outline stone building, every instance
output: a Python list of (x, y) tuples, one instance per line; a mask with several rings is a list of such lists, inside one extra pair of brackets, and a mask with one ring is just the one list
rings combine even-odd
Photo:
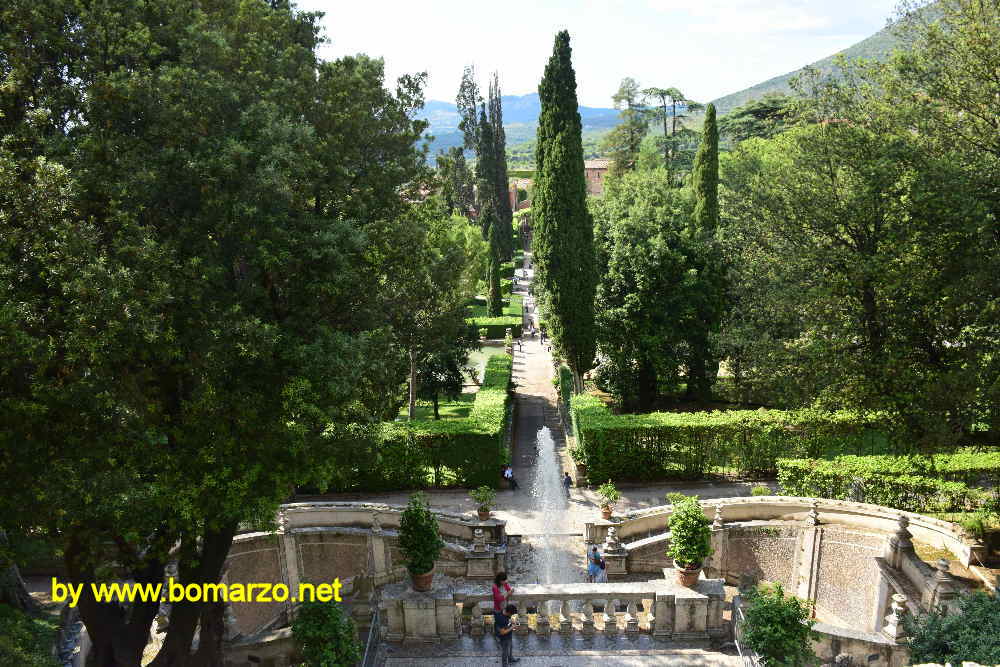
[(587, 191), (589, 195), (601, 196), (604, 190), (603, 181), (609, 167), (610, 160), (606, 159), (591, 159), (584, 162)]

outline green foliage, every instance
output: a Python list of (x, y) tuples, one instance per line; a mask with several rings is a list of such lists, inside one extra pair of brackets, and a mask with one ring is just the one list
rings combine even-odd
[(773, 494), (772, 490), (768, 487), (763, 485), (754, 485), (751, 489), (751, 496), (768, 496)]
[(844, 453), (882, 451), (888, 444), (884, 423), (876, 416), (843, 411), (833, 413), (815, 410), (783, 411), (773, 410), (632, 414), (614, 415), (597, 396), (585, 394), (572, 397), (571, 409), (577, 445), (572, 453), (575, 459), (587, 465), (587, 473), (591, 481), (610, 478), (648, 480), (701, 478), (718, 469), (745, 475), (773, 474), (777, 469), (777, 458), (793, 456), (833, 456)]
[(573, 379), (571, 370), (566, 365), (559, 365), (558, 376), (556, 380), (560, 400), (568, 411), (573, 391)]
[(487, 312), (490, 317), (499, 317), (503, 315), (503, 310), (500, 280), (500, 269), (501, 257), (500, 242), (497, 232), (497, 224), (495, 218), (495, 213), (491, 205), (483, 214), (484, 224), (488, 230), (489, 260), (487, 279)]
[(687, 497), (684, 493), (676, 492), (669, 492), (664, 495), (666, 500), (669, 504), (676, 505), (684, 501)]
[(719, 133), (735, 144), (754, 137), (769, 139), (781, 133), (796, 121), (795, 100), (783, 94), (769, 94), (760, 99), (751, 100), (720, 118), (718, 124)]
[(601, 148), (611, 160), (609, 175), (617, 176), (635, 168), (639, 157), (640, 148), (647, 131), (649, 119), (641, 99), (640, 85), (633, 79), (626, 77), (613, 97), (616, 109), (620, 109), (620, 124), (603, 137)]
[(667, 527), (670, 532), (670, 541), (666, 554), (678, 565), (684, 567), (700, 566), (705, 559), (712, 553), (710, 520), (705, 516), (696, 496), (687, 496), (676, 501), (667, 522)]
[(820, 663), (811, 648), (812, 641), (819, 638), (819, 633), (813, 630), (812, 604), (793, 596), (786, 596), (780, 583), (772, 586), (762, 585), (747, 596), (748, 606), (744, 610), (745, 618), (742, 625), (742, 638), (745, 643), (770, 665), (782, 667), (806, 667)]
[(442, 420), (417, 420), (383, 423), (372, 431), (356, 429), (354, 443), (338, 460), (338, 465), (325, 482), (331, 491), (365, 490), (378, 491), (419, 488), (431, 485), (472, 487), (498, 484), (498, 468), (506, 457), (508, 426), (511, 412), (510, 381), (512, 363), (510, 355), (494, 355), (487, 361), (480, 389), (476, 394), (468, 417)]
[(357, 664), (362, 657), (354, 623), (344, 612), (343, 607), (337, 602), (302, 602), (298, 608), (292, 624), (292, 635), (306, 667), (348, 667)]
[(50, 617), (27, 615), (5, 604), (0, 603), (0, 664), (22, 667), (56, 667), (57, 663), (51, 654), (51, 648), (56, 638), (58, 627), (57, 621)]
[(510, 328), (513, 336), (520, 337), (523, 324), (523, 299), (521, 295), (513, 294), (506, 300), (502, 310), (502, 315), (498, 317), (492, 317), (487, 314), (487, 305), (484, 299), (474, 299), (467, 308), (466, 321), (477, 328), (487, 330), (487, 338), (492, 340), (504, 338), (506, 328)]
[(914, 512), (941, 512), (966, 510), (988, 502), (988, 496), (971, 486), (987, 480), (995, 480), (1000, 474), (1000, 453), (961, 452), (957, 454), (940, 454), (932, 457), (914, 456), (839, 456), (831, 460), (797, 459), (778, 459), (778, 480), (785, 495), (829, 498), (872, 503)]
[(491, 487), (487, 486), (481, 486), (469, 492), (470, 497), (476, 502), (480, 511), (488, 511), (495, 506), (496, 494), (495, 490)]
[(414, 493), (400, 516), (399, 547), (406, 562), (407, 568), (411, 574), (417, 575), (429, 572), (433, 569), (435, 561), (444, 547), (444, 541), (440, 538), (437, 520), (429, 508), (426, 496), (420, 493)]
[(969, 661), (981, 664), (1000, 664), (1000, 599), (980, 591), (960, 598), (958, 604), (958, 613), (950, 614), (937, 609), (915, 618), (907, 615), (904, 619), (912, 663), (950, 663), (954, 665)]
[(539, 87), (541, 110), (538, 123), (536, 161), (537, 180), (532, 205), (534, 224), (533, 246), (536, 284), (548, 316), (550, 334), (557, 349), (566, 360), (580, 384), (582, 375), (593, 366), (596, 342), (594, 319), (594, 301), (597, 279), (594, 257), (593, 222), (587, 209), (580, 116), (578, 110), (575, 73), (572, 66), (568, 31), (556, 34), (553, 52)]
[(621, 496), (620, 492), (609, 478), (608, 481), (600, 485), (597, 490), (598, 495), (602, 498), (603, 502), (601, 506), (612, 507), (617, 503)]

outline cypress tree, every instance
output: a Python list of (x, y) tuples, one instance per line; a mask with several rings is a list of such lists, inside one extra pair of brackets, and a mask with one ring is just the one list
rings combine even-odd
[(719, 140), (716, 119), (716, 109), (711, 103), (706, 106), (701, 142), (694, 160), (693, 167), (692, 184), (695, 196), (694, 222), (696, 233), (702, 236), (714, 234), (718, 225), (719, 215), (718, 192), (719, 168), (718, 145)]
[(715, 105), (707, 104), (701, 142), (693, 164), (692, 185), (695, 201), (691, 233), (692, 258), (698, 268), (701, 297), (694, 305), (693, 321), (688, 324), (688, 352), (686, 363), (688, 370), (687, 397), (698, 400), (709, 400), (718, 370), (718, 360), (714, 358), (710, 338), (711, 333), (718, 328), (724, 311), (723, 265), (715, 243), (715, 234), (719, 220), (718, 189), (718, 134)]
[(475, 168), (477, 197), (479, 212), (479, 219), (484, 239), (488, 239), (491, 225), (496, 223), (487, 220), (485, 213), (488, 208), (492, 208), (495, 201), (495, 188), (496, 178), (494, 174), (495, 162), (493, 155), (495, 147), (493, 133), (493, 128), (488, 118), (485, 105), (482, 105), (480, 110), (479, 129), (477, 154), (478, 160)]
[(487, 206), (483, 212), (484, 226), (488, 231), (489, 255), (488, 261), (487, 290), (487, 308), (489, 317), (500, 317), (503, 313), (503, 309), (500, 274), (501, 261), (500, 244), (497, 231), (496, 216), (492, 206)]
[(488, 97), (489, 111), (489, 121), (491, 126), (493, 143), (491, 158), (493, 162), (492, 175), (494, 179), (497, 222), (500, 235), (501, 256), (504, 261), (510, 261), (513, 257), (513, 236), (512, 219), (513, 213), (508, 193), (508, 175), (506, 159), (506, 144), (503, 123), (501, 95), (497, 73), (495, 71), (489, 85)]
[(580, 116), (578, 110), (575, 75), (572, 65), (569, 32), (562, 31), (556, 35), (553, 52), (539, 87), (541, 108), (537, 131), (535, 196), (532, 206), (535, 223), (533, 246), (536, 272), (553, 341), (573, 372), (578, 392), (582, 388), (582, 375), (593, 366), (596, 343), (594, 315), (594, 298), (597, 281), (592, 219), (587, 209)]

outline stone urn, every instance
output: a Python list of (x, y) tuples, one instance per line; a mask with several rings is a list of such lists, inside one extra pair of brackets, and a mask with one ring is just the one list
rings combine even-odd
[(434, 568), (428, 572), (420, 574), (411, 574), (411, 583), (414, 591), (423, 592), (429, 591), (432, 587), (434, 574)]
[(702, 568), (702, 563), (694, 564), (696, 565), (675, 563), (677, 575), (677, 581), (682, 587), (691, 588), (695, 586), (699, 579)]

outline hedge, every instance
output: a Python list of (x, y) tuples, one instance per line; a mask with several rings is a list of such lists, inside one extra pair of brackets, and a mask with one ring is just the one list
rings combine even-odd
[[(973, 510), (988, 499), (983, 491), (971, 487), (966, 483), (932, 476), (935, 472), (926, 467), (932, 463), (929, 458), (877, 456), (842, 456), (829, 460), (801, 459), (782, 459), (778, 461), (778, 478), (783, 494), (816, 497), (871, 503), (914, 512), (947, 512)], [(998, 454), (976, 454), (963, 452), (951, 455), (940, 455), (933, 457), (933, 463), (946, 474), (978, 479), (981, 475), (995, 475), (998, 468)]]
[(58, 667), (59, 664), (51, 654), (51, 648), (55, 641), (58, 630), (58, 620), (48, 615), (31, 616), (4, 604), (0, 603), (0, 665), (16, 665), (20, 667)]
[(593, 481), (612, 479), (654, 480), (673, 479), (697, 479), (712, 473), (758, 476), (774, 474), (779, 458), (830, 456), (851, 453), (885, 453), (889, 450), (888, 427), (876, 416), (845, 412), (757, 410), (616, 415), (596, 396), (585, 394), (572, 397), (571, 408), (576, 444), (571, 453), (578, 462), (586, 465), (588, 478)]
[(509, 442), (511, 411), (510, 385), (512, 358), (506, 354), (492, 356), (487, 362), (483, 380), (467, 419), (419, 420), (385, 423), (380, 425), (374, 437), (357, 444), (348, 455), (352, 460), (342, 461), (329, 490), (336, 491), (356, 490), (379, 491), (420, 488), (432, 485), (443, 486), (477, 487), (483, 485), (495, 486), (499, 481), (499, 466), (509, 459)]
[(523, 297), (519, 295), (511, 295), (505, 302), (502, 316), (496, 317), (491, 317), (487, 315), (485, 299), (478, 298), (469, 304), (466, 321), (478, 329), (487, 328), (487, 339), (503, 339), (507, 328), (511, 328), (512, 337), (517, 338), (521, 336), (523, 319)]

